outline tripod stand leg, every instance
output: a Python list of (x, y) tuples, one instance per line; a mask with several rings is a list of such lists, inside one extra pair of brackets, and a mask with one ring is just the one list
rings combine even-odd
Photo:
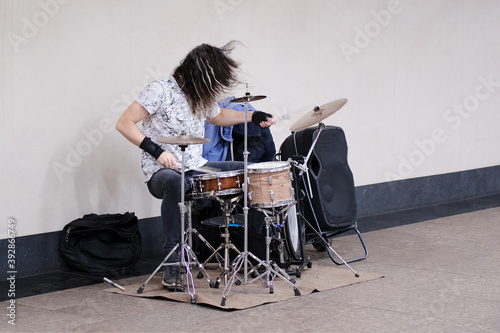
[(192, 229), (192, 230), (199, 239), (208, 247), (211, 252), (212, 250), (212, 255), (208, 258), (206, 260), (203, 264), (204, 267), (214, 256), (218, 264), (219, 268), (223, 268), (221, 263), (224, 259), (223, 258), (218, 252), (220, 250), (220, 246), (218, 249), (215, 249), (196, 229)]
[(227, 295), (228, 295), (235, 280), (238, 272), (241, 268), (244, 262), (244, 257), (245, 257), (244, 253), (240, 253), (235, 259), (232, 265), (233, 272), (232, 273), (231, 277), (225, 287), (223, 291), (222, 296), (221, 306), (225, 306), (226, 300)]
[(250, 281), (248, 283), (252, 283), (258, 279), (262, 280), (262, 276), (266, 275), (266, 283), (270, 288), (270, 293), (274, 293), (274, 281), (276, 276), (278, 276), (293, 287), (294, 295), (299, 296), (301, 295), (299, 290), (295, 286), (295, 280), (286, 274), (277, 264), (273, 262), (272, 265), (261, 260), (252, 253), (250, 252), (241, 252), (234, 260), (231, 266), (232, 274), (222, 293), (222, 297), (221, 306), (225, 306), (228, 294), (229, 294), (232, 286), (236, 279), (241, 282), (247, 282), (238, 277), (238, 273), (243, 265), (248, 256), (252, 257), (258, 264), (257, 266), (252, 268), (247, 274), (251, 274), (253, 272), (257, 272), (257, 269), (262, 266), (266, 268), (266, 271), (262, 273)]
[(196, 303), (195, 298), (195, 289), (194, 282), (191, 270), (191, 263), (190, 256), (193, 256), (193, 258), (196, 258), (192, 252), (190, 248), (187, 244), (183, 244), (181, 251), (182, 252), (181, 257), (181, 265), (185, 266), (186, 271), (185, 276), (186, 274), (186, 284), (188, 293), (191, 297), (191, 302), (192, 304)]
[(219, 268), (223, 269), (223, 265), (222, 262), (224, 262), (224, 258), (219, 254), (219, 250), (220, 251), (224, 248), (224, 244), (222, 244), (216, 249), (211, 250), (213, 251), (211, 255), (207, 258), (203, 264), (204, 266), (208, 264), (213, 258), (216, 258), (217, 262)]
[[(272, 263), (267, 263), (261, 260), (251, 253), (249, 253), (250, 256), (259, 263), (259, 266), (263, 266), (268, 270), (260, 275), (261, 277), (269, 272), (275, 273), (274, 274), (293, 286), (295, 285), (296, 281), (290, 277), (287, 273), (273, 262)], [(258, 277), (251, 281), (251, 282), (255, 281)]]
[(141, 294), (144, 290), (146, 286), (149, 282), (154, 276), (161, 268), (162, 267), (167, 265), (166, 263), (171, 256), (177, 249), (179, 246), (179, 244), (177, 244), (167, 255), (164, 259), (151, 275), (148, 278), (144, 283), (137, 291), (137, 293)]
[(330, 251), (334, 251), (333, 252), (342, 262), (344, 264), (351, 270), (356, 277), (359, 277), (359, 274), (355, 271), (352, 268), (338, 253), (334, 250), (326, 240), (323, 241), (327, 244), (324, 244), (328, 247), (326, 249), (331, 259), (333, 260), (333, 257)]
[[(224, 248), (226, 253), (225, 255), (227, 259), (224, 259), (224, 267), (218, 277), (214, 286), (214, 288), (218, 288), (221, 280), (224, 276), (225, 283), (227, 286), (228, 282), (227, 277), (229, 270), (230, 272), (229, 265), (229, 250), (234, 250), (232, 251), (236, 252), (237, 256), (241, 254), (241, 252), (231, 243), (228, 244), (222, 243), (217, 250), (217, 252), (223, 249)], [(237, 281), (238, 284), (241, 281)]]
[(304, 218), (305, 222), (307, 223), (311, 230), (313, 230), (325, 246), (327, 251), (328, 251), (330, 257), (333, 261), (332, 255), (330, 251), (334, 251), (332, 252), (347, 266), (356, 277), (359, 277), (359, 274), (355, 271), (353, 269), (341, 256), (337, 253), (318, 231), (311, 225), (308, 220)]
[[(193, 259), (196, 264), (199, 270), (199, 275), (202, 277), (206, 277), (206, 279), (209, 284), (210, 288), (217, 288), (218, 282), (214, 283), (205, 269), (203, 264), (200, 263), (193, 250), (188, 246), (186, 248), (187, 255), (186, 259), (187, 257), (189, 261), (189, 266), (191, 266), (192, 265), (190, 259), (191, 258)], [(193, 283), (192, 282), (194, 288), (194, 281)], [(192, 279), (192, 274), (191, 276), (191, 281)]]

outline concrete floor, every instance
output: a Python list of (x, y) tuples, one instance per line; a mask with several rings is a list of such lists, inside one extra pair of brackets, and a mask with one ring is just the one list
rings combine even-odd
[[(101, 292), (109, 286), (102, 283), (16, 299), (16, 326), (9, 325), (7, 318), (9, 302), (1, 302), (0, 307), (4, 313), (0, 325), (3, 332), (257, 332), (500, 332), (500, 206), (410, 224), (364, 232), (363, 237), (369, 251), (368, 259), (351, 264), (356, 271), (384, 274), (384, 278), (328, 291), (295, 297), (289, 300), (238, 311), (226, 311), (205, 306), (180, 303), (159, 299), (148, 299)], [(357, 241), (352, 235), (333, 240), (334, 247), (343, 255), (359, 251)], [(308, 244), (307, 251), (313, 260), (313, 266), (319, 264), (334, 265), (325, 253), (318, 253)], [(144, 281), (143, 275), (117, 281), (123, 285)], [(335, 266), (339, 269), (348, 269), (343, 266)]]

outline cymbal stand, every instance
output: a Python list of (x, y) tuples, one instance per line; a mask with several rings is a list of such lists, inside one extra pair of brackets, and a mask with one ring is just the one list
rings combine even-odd
[[(313, 194), (311, 185), (309, 175), (307, 164), (321, 133), (325, 128), (325, 124), (321, 122), (318, 125), (318, 133), (309, 150), (307, 155), (304, 160), (300, 163), (296, 161), (289, 158), (288, 162), (292, 164), (300, 170), (298, 176), (302, 177), (305, 171), (307, 177), (309, 189), (306, 194), (311, 200), (313, 198)], [(301, 213), (300, 215), (304, 220), (307, 224), (319, 238), (323, 242), (331, 256), (331, 250), (351, 271), (357, 278), (359, 275), (331, 246), (322, 236), (320, 232), (319, 233)]]
[(359, 277), (359, 274), (341, 257), (322, 236), (320, 232), (317, 231), (305, 217), (301, 215), (301, 216), (305, 221), (309, 227), (310, 227), (323, 243), (326, 247), (327, 251), (330, 253), (330, 257), (332, 257), (330, 250), (331, 251), (342, 261), (342, 263), (346, 265), (356, 277)]
[[(176, 244), (174, 248), (170, 251), (154, 272), (150, 275), (143, 285), (137, 290), (137, 293), (142, 293), (146, 285), (159, 270), (162, 266), (177, 265), (185, 268), (186, 282), (187, 290), (191, 298), (191, 303), (196, 304), (194, 282), (191, 271), (192, 260), (194, 260), (202, 273), (207, 279), (212, 288), (213, 284), (203, 266), (199, 262), (196, 256), (192, 250), (189, 244), (186, 243), (185, 220), (187, 211), (191, 211), (186, 209), (185, 196), (185, 167), (184, 156), (187, 145), (183, 144), (180, 144), (182, 160), (181, 169), (181, 202), (179, 203), (179, 207), (181, 215), (181, 238), (180, 243)], [(180, 262), (172, 263), (167, 262), (174, 252), (180, 248)], [(185, 280), (181, 279), (180, 287), (176, 287), (176, 290), (184, 290), (183, 281)], [(191, 234), (192, 228), (189, 225), (188, 234)], [(191, 235), (189, 235), (189, 241), (191, 241)]]
[[(244, 205), (243, 209), (244, 221), (244, 251), (235, 258), (231, 266), (232, 272), (233, 272), (230, 279), (223, 290), (221, 306), (224, 306), (226, 301), (226, 297), (229, 293), (233, 283), (237, 277), (239, 282), (248, 283), (248, 256), (250, 256), (260, 264), (264, 264), (264, 262), (258, 258), (252, 253), (248, 251), (248, 209), (249, 211), (248, 202), (248, 157), (249, 153), (248, 148), (248, 104), (251, 100), (251, 96), (248, 90), (248, 83), (247, 85), (247, 91), (243, 98), (245, 116), (244, 117), (244, 150), (243, 154), (244, 158), (244, 181), (243, 185), (244, 197)], [(242, 265), (244, 274), (243, 279), (242, 279), (237, 275)], [(300, 294), (294, 286), (295, 294)], [(293, 285), (295, 281), (292, 282), (288, 281)], [(268, 264), (266, 268), (270, 268)]]
[[(244, 197), (244, 205), (243, 209), (244, 221), (244, 255), (243, 253), (244, 261), (244, 279), (243, 281), (246, 285), (247, 281), (248, 267), (248, 254), (249, 256), (248, 247), (248, 209), (249, 211), (248, 202), (248, 157), (249, 153), (248, 148), (248, 103), (251, 101), (248, 97), (244, 102), (244, 110), (245, 114), (244, 121), (244, 153), (243, 151), (244, 159), (244, 181), (243, 185)], [(245, 96), (249, 97), (250, 95), (248, 88), (248, 82), (247, 85), (247, 91)], [(225, 299), (224, 294), (223, 295), (223, 299)]]
[(244, 158), (244, 183), (241, 185), (243, 186), (244, 200), (243, 212), (244, 218), (244, 251), (239, 255), (243, 257), (244, 268), (244, 272), (243, 283), (247, 284), (248, 264), (248, 255), (255, 256), (248, 252), (248, 209), (249, 211), (248, 202), (248, 155), (250, 154), (248, 150), (248, 104), (250, 101), (251, 96), (248, 90), (248, 82), (247, 84), (247, 92), (245, 93), (244, 104), (244, 150), (243, 154)]
[[(263, 261), (250, 252), (246, 253), (257, 262), (257, 266), (251, 269), (248, 273), (258, 275), (247, 283), (251, 283), (259, 279), (261, 280), (264, 275), (266, 276), (266, 283), (270, 289), (270, 293), (274, 293), (274, 282), (276, 275), (292, 286), (295, 296), (301, 296), (300, 291), (295, 286), (295, 280), (293, 279), (282, 269), (274, 262), (270, 260), (270, 245), (271, 239), (269, 230), (273, 220), (276, 219), (279, 221), (279, 212), (274, 211), (267, 211), (262, 209), (258, 209), (265, 214), (266, 232), (266, 260)], [(241, 278), (237, 274), (244, 263), (245, 255), (242, 253), (233, 261), (232, 268), (233, 273), (228, 284), (226, 286), (223, 292), (223, 296), (221, 304), (223, 306), (225, 305), (226, 297), (229, 293), (232, 285), (236, 278), (241, 282)], [(258, 267), (264, 267), (265, 269), (262, 273), (258, 273)]]
[[(321, 122), (318, 125), (318, 133), (311, 146), (307, 156), (305, 158), (301, 166), (299, 163), (295, 163), (295, 166), (300, 170), (299, 176), (302, 176), (304, 172), (306, 173), (309, 189), (309, 191), (311, 199), (313, 198), (312, 188), (309, 175), (308, 170), (307, 164), (310, 157), (318, 140), (321, 133), (325, 128), (325, 124)], [(290, 163), (290, 158), (289, 161)]]

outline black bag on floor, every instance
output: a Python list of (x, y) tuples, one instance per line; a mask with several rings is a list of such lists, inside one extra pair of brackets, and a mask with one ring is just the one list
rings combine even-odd
[(63, 229), (60, 236), (59, 246), (61, 255), (65, 261), (72, 269), (94, 273), (100, 273), (127, 269), (133, 266), (138, 260), (141, 254), (142, 249), (141, 236), (139, 231), (137, 218), (133, 212), (128, 212), (123, 214), (108, 214), (102, 215), (92, 214), (88, 214), (67, 224)]

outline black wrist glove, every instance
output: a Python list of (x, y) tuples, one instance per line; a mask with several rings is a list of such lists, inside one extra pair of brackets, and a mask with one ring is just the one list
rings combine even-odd
[(254, 111), (252, 116), (252, 120), (251, 121), (258, 126), (260, 126), (260, 122), (265, 121), (269, 118), (273, 118), (271, 114), (260, 111)]
[(157, 159), (159, 158), (159, 157), (164, 151), (160, 146), (152, 141), (149, 137), (145, 137), (141, 143), (139, 147)]

